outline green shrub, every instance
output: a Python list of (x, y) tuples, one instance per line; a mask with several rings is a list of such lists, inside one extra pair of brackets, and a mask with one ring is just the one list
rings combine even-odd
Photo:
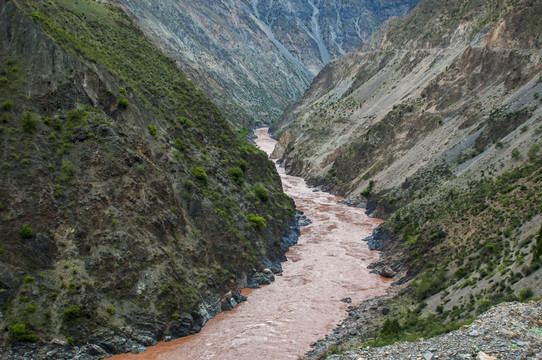
[(181, 125), (183, 125), (187, 127), (192, 127), (193, 125), (193, 123), (188, 119), (184, 117), (180, 117), (179, 116), (178, 121)]
[(45, 125), (50, 126), (52, 122), (52, 119), (49, 117), (44, 117), (42, 121)]
[(516, 148), (517, 149), (513, 149), (511, 153), (511, 157), (516, 160), (520, 158), (521, 156), (521, 155), (518, 149)]
[(184, 147), (182, 140), (180, 138), (176, 138), (174, 141), (174, 146), (179, 150), (183, 149), (183, 145)]
[(413, 283), (413, 287), (415, 290), (415, 295), (418, 300), (422, 300), (432, 295), (437, 293), (443, 289), (446, 286), (444, 274), (440, 272), (429, 270), (422, 275), (419, 280)]
[(32, 330), (26, 328), (26, 326), (27, 325), (18, 323), (13, 325), (11, 330), (12, 330), (13, 337), (18, 340), (28, 342), (37, 342), (39, 338), (38, 337)]
[(85, 116), (86, 118), (87, 112), (83, 109), (72, 109), (67, 112), (67, 118), (66, 116), (67, 123), (67, 127), (70, 131), (76, 128), (81, 126), (86, 125), (86, 121)]
[(33, 133), (36, 131), (37, 127), (37, 119), (29, 112), (25, 112), (22, 119), (22, 125), (23, 131), (29, 133)]
[(244, 172), (247, 170), (247, 162), (245, 160), (241, 159), (237, 161), (237, 163), (240, 169)]
[(11, 100), (7, 100), (2, 103), (2, 109), (10, 111), (14, 106), (14, 102)]
[(122, 109), (125, 109), (129, 107), (129, 102), (125, 96), (124, 95), (120, 95), (118, 103), (118, 107)]
[(72, 305), (63, 311), (63, 317), (64, 321), (69, 322), (73, 322), (73, 321), (81, 316), (81, 313), (80, 308), (72, 304)]
[(253, 214), (249, 214), (249, 220), (252, 226), (256, 228), (257, 229), (262, 230), (266, 228), (266, 223), (264, 218), (260, 216), (257, 216)]
[(244, 182), (243, 176), (243, 172), (240, 168), (234, 167), (232, 167), (228, 169), (228, 174), (231, 179), (237, 184), (241, 186)]
[(172, 317), (174, 320), (178, 320), (180, 317), (180, 315), (178, 313), (174, 313), (173, 315), (172, 313)]
[(460, 269), (456, 270), (454, 274), (456, 278), (460, 279), (464, 277), (465, 277), (466, 273), (467, 273), (465, 269), (466, 268), (458, 268)]
[(31, 238), (33, 234), (33, 232), (29, 224), (26, 223), (22, 225), (22, 226), (20, 234), (22, 238)]
[(62, 121), (60, 119), (56, 119), (53, 125), (53, 129), (57, 131), (61, 130), (63, 126)]
[(208, 184), (208, 177), (203, 167), (192, 167), (191, 171), (192, 173), (201, 184), (205, 186)]
[(155, 136), (157, 134), (157, 130), (156, 126), (152, 125), (148, 125), (148, 129), (150, 134), (153, 136)]
[(40, 19), (40, 17), (38, 13), (37, 12), (33, 12), (32, 11), (31, 16), (35, 21), (39, 21)]
[(61, 171), (61, 175), (60, 177), (63, 182), (70, 182), (72, 179), (75, 172), (75, 168), (73, 164), (69, 161), (67, 161), (62, 164)]
[(75, 343), (75, 339), (70, 335), (66, 335), (66, 341), (69, 345), (73, 345)]
[(119, 88), (119, 93), (122, 94), (126, 94), (126, 89), (122, 87)]
[(255, 186), (253, 189), (256, 196), (262, 201), (267, 201), (269, 198), (268, 190), (260, 186)]
[(58, 197), (62, 195), (62, 188), (60, 184), (55, 184), (53, 185), (54, 191), (55, 198), (56, 197)]
[(30, 276), (26, 276), (24, 279), (24, 282), (27, 283), (29, 283), (34, 282), (35, 278), (34, 277), (29, 275)]
[(0, 78), (0, 85), (4, 85), (3, 86), (7, 84), (8, 83), (8, 79), (4, 76), (3, 76), (1, 77)]
[(109, 305), (109, 306), (106, 311), (107, 311), (108, 314), (113, 315), (115, 314), (116, 310), (114, 306), (113, 305)]
[(400, 322), (396, 319), (386, 319), (386, 320), (381, 331), (381, 336), (386, 337), (394, 337), (398, 335), (402, 330), (402, 328), (399, 323)]
[(0, 118), (0, 122), (5, 123), (9, 123), (10, 119), (9, 121), (9, 115), (6, 113), (4, 113)]
[(538, 153), (540, 149), (540, 145), (535, 143), (536, 144), (532, 144), (527, 154), (529, 158), (531, 161), (535, 161)]
[(531, 288), (524, 288), (522, 289), (521, 289), (518, 295), (518, 299), (522, 302), (525, 302), (534, 296), (534, 294)]

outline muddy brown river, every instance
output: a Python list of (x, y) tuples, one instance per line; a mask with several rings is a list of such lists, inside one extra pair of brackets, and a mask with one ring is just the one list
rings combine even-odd
[[(137, 360), (152, 359), (167, 360), (188, 359), (192, 360), (209, 359), (240, 359), (255, 360), (298, 359), (310, 349), (310, 344), (325, 336), (346, 317), (348, 304), (340, 300), (349, 297), (355, 305), (366, 299), (384, 294), (390, 281), (368, 272), (367, 266), (378, 258), (378, 252), (370, 251), (363, 240), (383, 221), (365, 216), (364, 209), (352, 208), (337, 202), (342, 198), (308, 188), (303, 178), (286, 175), (283, 168), (277, 167), (282, 179), (284, 191), (295, 200), (298, 209), (304, 211), (306, 216), (312, 220), (312, 224), (302, 228), (298, 244), (287, 253), (288, 262), (283, 263), (283, 276), (277, 276), (275, 282), (260, 289), (242, 291), (249, 298), (231, 311), (222, 313), (208, 322), (199, 334), (159, 344), (139, 354), (128, 354), (112, 357), (113, 360)], [(277, 142), (270, 138), (265, 127), (254, 132), (258, 137), (256, 144), (269, 155)]]

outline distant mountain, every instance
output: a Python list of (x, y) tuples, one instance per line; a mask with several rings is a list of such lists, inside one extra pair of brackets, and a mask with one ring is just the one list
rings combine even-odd
[(144, 32), (180, 63), (181, 68), (193, 82), (204, 90), (223, 110), (234, 124), (249, 124), (255, 122), (266, 122), (279, 117), (283, 110), (301, 96), (319, 70), (332, 59), (350, 52), (359, 47), (378, 25), (388, 18), (406, 14), (419, 0), (381, 1), (365, 0), (336, 0), (332, 1), (314, 0), (261, 0), (195, 1), (189, 0), (171, 1), (114, 0), (126, 8), (141, 26)]

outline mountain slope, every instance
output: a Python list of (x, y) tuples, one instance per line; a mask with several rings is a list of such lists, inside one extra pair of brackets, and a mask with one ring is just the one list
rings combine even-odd
[(278, 272), (285, 248), (295, 240), (294, 203), (283, 193), (277, 172), (265, 154), (243, 140), (210, 101), (183, 76), (172, 59), (157, 51), (121, 9), (89, 0), (0, 1), (0, 6), (0, 117), (0, 275), (1, 336), (0, 357), (13, 359), (40, 358), (102, 358), (115, 353), (133, 351), (162, 339), (182, 336), (198, 331), (210, 317), (244, 299), (235, 289), (267, 280), (260, 272), (268, 266)]
[(346, 196), (350, 203), (367, 207), (371, 214), (388, 219), (369, 242), (372, 247), (384, 250), (384, 257), (374, 267), (378, 272), (388, 265), (398, 284), (408, 283), (405, 295), (387, 305), (392, 310), (387, 319), (396, 318), (407, 330), (428, 337), (422, 330), (429, 322), (443, 324), (464, 320), (494, 303), (527, 293), (541, 296), (538, 234), (541, 226), (540, 153), (542, 126), (542, 55), (540, 38), (542, 5), (541, 1), (448, 1), (424, 0), (404, 18), (389, 22), (369, 39), (360, 51), (329, 63), (316, 78), (301, 100), (290, 107), (272, 128), (280, 135), (280, 145), (275, 151), (290, 172), (308, 178), (309, 183)]
[(263, 123), (279, 117), (284, 108), (300, 97), (318, 71), (331, 59), (352, 51), (360, 45), (380, 23), (391, 16), (403, 15), (416, 4), (418, 0), (386, 1), (360, 1), (342, 0), (329, 2), (308, 0), (299, 1), (281, 0), (270, 1), (246, 0), (211, 1), (206, 2), (186, 0), (179, 1), (163, 0), (153, 2), (136, 0), (116, 0), (129, 11), (149, 37), (180, 63), (191, 80), (200, 87), (225, 111), (227, 118), (235, 124)]

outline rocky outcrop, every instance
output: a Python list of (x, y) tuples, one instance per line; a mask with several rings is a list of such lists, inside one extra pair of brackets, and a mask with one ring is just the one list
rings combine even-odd
[(150, 38), (179, 62), (187, 76), (224, 110), (229, 120), (236, 124), (264, 123), (277, 119), (286, 107), (301, 96), (319, 70), (332, 59), (354, 50), (363, 42), (380, 23), (389, 17), (403, 15), (416, 4), (419, 0), (406, 0), (391, 2), (357, 1), (292, 1), (288, 0), (272, 1), (246, 1), (236, 0), (222, 1), (162, 0), (158, 1), (114, 0), (129, 11)]
[(362, 240), (367, 242), (368, 245), (371, 250), (376, 250), (380, 251), (384, 249), (388, 242), (392, 237), (392, 235), (387, 228), (380, 226), (373, 231), (372, 235)]

